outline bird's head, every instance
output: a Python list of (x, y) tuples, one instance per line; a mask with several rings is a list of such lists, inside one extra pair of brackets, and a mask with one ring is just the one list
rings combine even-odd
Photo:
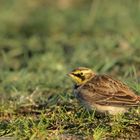
[(80, 85), (88, 81), (91, 77), (95, 75), (95, 74), (91, 69), (83, 67), (79, 67), (73, 70), (73, 71), (68, 74), (77, 85)]

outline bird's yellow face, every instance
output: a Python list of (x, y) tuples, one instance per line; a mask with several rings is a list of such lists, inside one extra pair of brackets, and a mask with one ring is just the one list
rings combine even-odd
[(73, 70), (73, 71), (68, 74), (72, 79), (75, 83), (79, 85), (84, 83), (88, 81), (94, 74), (95, 76), (95, 73), (90, 69), (82, 67), (80, 67)]

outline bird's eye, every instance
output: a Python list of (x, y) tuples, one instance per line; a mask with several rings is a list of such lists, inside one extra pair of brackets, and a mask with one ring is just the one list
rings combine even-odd
[(80, 74), (81, 75), (83, 75), (82, 71)]

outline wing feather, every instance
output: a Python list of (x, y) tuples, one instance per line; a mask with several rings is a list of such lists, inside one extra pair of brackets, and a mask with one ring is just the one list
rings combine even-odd
[(82, 98), (87, 101), (91, 103), (89, 104), (96, 103), (102, 105), (123, 106), (138, 106), (138, 105), (140, 102), (138, 99), (138, 97), (128, 86), (121, 82), (113, 79), (111, 77), (104, 75), (100, 75), (93, 77), (93, 78), (81, 87), (78, 90), (79, 97)]

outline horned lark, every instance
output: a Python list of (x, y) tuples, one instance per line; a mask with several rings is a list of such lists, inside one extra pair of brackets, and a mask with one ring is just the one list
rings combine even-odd
[(136, 107), (140, 105), (140, 96), (136, 95), (129, 87), (120, 81), (118, 80), (116, 80), (107, 75), (98, 75), (90, 69), (82, 67), (80, 67), (73, 70), (73, 71), (68, 74), (73, 80), (75, 82), (74, 91), (75, 94), (78, 100), (89, 109), (95, 109), (100, 112), (107, 112), (110, 114), (114, 115), (119, 113), (123, 113), (127, 111), (128, 109), (132, 107)]

